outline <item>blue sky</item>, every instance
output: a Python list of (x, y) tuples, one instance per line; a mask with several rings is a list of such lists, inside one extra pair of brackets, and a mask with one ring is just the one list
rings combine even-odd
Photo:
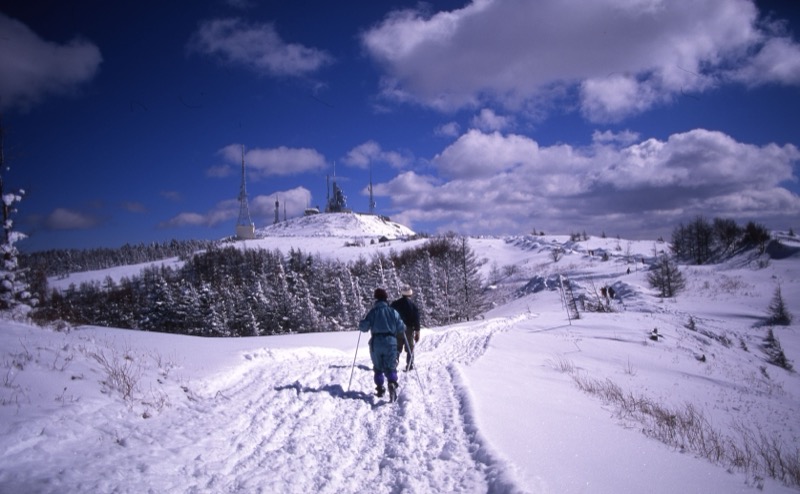
[(220, 238), (233, 233), (237, 219), (242, 145), (245, 149), (250, 211), (257, 228), (272, 224), (276, 196), (281, 202), (281, 216), (296, 217), (309, 205), (325, 207), (327, 177), (335, 172), (353, 210), (368, 211), (367, 187), (371, 168), (378, 212), (427, 234), (450, 230), (468, 234), (568, 233), (576, 231), (636, 238), (668, 237), (673, 227), (699, 215), (757, 221), (775, 229), (800, 229), (800, 26), (795, 2), (734, 0), (563, 0), (381, 1), (223, 0), (199, 2), (67, 2), (35, 0), (2, 7), (0, 18), (0, 104), (5, 132), (6, 187), (25, 189), (14, 226), (30, 237), (18, 245), (23, 250), (94, 247), (189, 238)]

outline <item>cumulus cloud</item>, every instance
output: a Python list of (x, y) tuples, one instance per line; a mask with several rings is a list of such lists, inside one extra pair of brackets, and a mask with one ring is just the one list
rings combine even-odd
[[(301, 186), (290, 190), (277, 192), (269, 195), (259, 195), (249, 200), (249, 210), (251, 214), (251, 218), (258, 228), (271, 224), (274, 218), (275, 200), (279, 200), (281, 219), (285, 208), (287, 217), (294, 217), (300, 215), (310, 202), (311, 196), (310, 192)], [(240, 205), (237, 199), (219, 201), (212, 209), (204, 213), (192, 212), (183, 212), (159, 224), (160, 228), (203, 227), (213, 227), (220, 224), (227, 223), (233, 224), (238, 217)]]
[(380, 163), (385, 163), (394, 168), (404, 168), (412, 161), (411, 157), (395, 151), (384, 151), (379, 144), (373, 140), (369, 140), (351, 149), (343, 159), (344, 163), (352, 167), (363, 169), (367, 169), (371, 164)]
[(449, 122), (439, 126), (434, 130), (434, 134), (438, 136), (447, 137), (457, 137), (460, 132), (460, 125), (456, 122)]
[(233, 222), (238, 217), (239, 207), (239, 202), (234, 199), (219, 202), (213, 209), (205, 213), (187, 212), (183, 212), (157, 225), (161, 228), (175, 228), (195, 226), (211, 227), (224, 222)]
[(441, 153), (434, 157), (433, 163), (443, 176), (454, 178), (487, 177), (525, 163), (531, 163), (538, 154), (538, 143), (526, 137), (515, 135), (504, 136), (497, 132), (487, 134), (473, 128), (456, 141)]
[(45, 218), (44, 227), (50, 230), (85, 230), (97, 226), (100, 222), (97, 218), (87, 214), (64, 208), (58, 208), (53, 211)]
[(40, 102), (49, 95), (66, 94), (73, 92), (78, 86), (91, 80), (96, 74), (102, 59), (100, 51), (92, 42), (76, 38), (64, 45), (44, 40), (22, 23), (5, 15), (0, 12), (0, 30), (3, 34), (0, 47), (0, 109), (19, 108), (26, 109)]
[(774, 82), (789, 85), (800, 85), (800, 49), (797, 44), (788, 38), (769, 39), (757, 53), (750, 59), (749, 63), (732, 71), (730, 77), (751, 86), (759, 85)]
[(603, 144), (610, 143), (631, 144), (639, 139), (639, 133), (628, 130), (620, 131), (622, 132), (602, 131), (597, 130), (593, 132), (592, 138), (593, 142)]
[(274, 221), (275, 201), (279, 201), (279, 217), (283, 219), (284, 211), (288, 218), (296, 217), (302, 215), (305, 209), (310, 206), (311, 194), (309, 190), (301, 186), (291, 189), (277, 192), (267, 195), (259, 195), (253, 198), (250, 204), (250, 211), (256, 224), (270, 224)]
[(800, 161), (800, 151), (793, 145), (756, 145), (739, 142), (724, 133), (698, 129), (669, 136), (666, 140), (648, 139), (629, 142), (637, 136), (631, 133), (595, 133), (592, 145), (579, 147), (562, 144), (543, 147), (528, 137), (515, 134), (485, 133), (472, 129), (442, 151), (433, 161), (443, 179), (406, 172), (374, 188), (376, 195), (392, 198), (393, 218), (415, 224), (439, 224), (438, 230), (454, 229), (465, 232), (503, 234), (528, 232), (532, 226), (549, 231), (565, 232), (574, 229), (599, 230), (613, 224), (621, 229), (618, 233), (638, 236), (665, 233), (675, 221), (691, 220), (696, 215), (744, 218), (796, 218), (800, 212), (800, 197), (780, 185), (798, 179), (793, 170)]
[[(326, 168), (327, 164), (323, 155), (313, 149), (305, 148), (290, 148), (282, 146), (276, 148), (266, 149), (254, 148), (246, 151), (244, 157), (246, 168), (250, 171), (252, 178), (257, 179), (269, 176), (287, 176), (322, 170)], [(240, 144), (231, 144), (217, 151), (229, 165), (228, 167), (213, 167), (207, 174), (220, 177), (230, 175), (233, 171), (233, 166), (241, 166), (242, 154), (242, 148)]]
[(764, 28), (753, 0), (601, 0), (576, 3), (559, 0), (474, 0), (462, 8), (430, 15), (424, 8), (396, 11), (362, 34), (361, 41), (367, 52), (383, 68), (382, 96), (398, 101), (418, 103), (446, 111), (496, 102), (512, 110), (538, 108), (553, 97), (564, 98), (574, 94), (583, 116), (597, 122), (616, 121), (668, 102), (678, 94), (702, 92), (732, 81), (754, 84), (773, 82), (797, 85), (800, 81), (800, 45), (772, 29)]
[(508, 129), (513, 123), (513, 117), (501, 116), (494, 112), (492, 109), (484, 108), (472, 120), (472, 126), (483, 131), (500, 131)]
[(227, 18), (210, 20), (202, 22), (192, 37), (188, 46), (191, 51), (217, 57), (227, 63), (242, 66), (261, 74), (275, 76), (308, 76), (334, 61), (327, 52), (295, 43), (288, 43), (280, 37), (272, 23), (251, 23), (239, 18)]

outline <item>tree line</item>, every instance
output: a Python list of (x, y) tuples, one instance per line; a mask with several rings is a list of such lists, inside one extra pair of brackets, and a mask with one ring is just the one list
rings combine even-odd
[(118, 248), (68, 249), (55, 249), (19, 254), (19, 263), (22, 268), (31, 272), (40, 273), (47, 277), (62, 276), (76, 272), (97, 270), (156, 261), (173, 257), (187, 258), (197, 251), (207, 249), (220, 244), (220, 241), (200, 240), (173, 240), (162, 242), (131, 244), (126, 244)]
[(676, 258), (682, 261), (700, 265), (734, 254), (738, 251), (757, 247), (763, 252), (770, 237), (769, 229), (752, 221), (741, 227), (733, 219), (714, 218), (711, 222), (699, 215), (695, 220), (685, 225), (681, 223), (672, 231), (671, 248)]
[(232, 246), (216, 245), (188, 257), (181, 267), (155, 266), (146, 268), (137, 276), (115, 280), (111, 278), (70, 287), (63, 291), (51, 290), (32, 315), (39, 322), (64, 321), (73, 324), (86, 324), (206, 336), (251, 336), (306, 332), (350, 330), (355, 327), (371, 305), (375, 287), (384, 287), (393, 296), (398, 296), (403, 285), (412, 285), (424, 325), (432, 326), (473, 319), (485, 309), (484, 285), (479, 273), (480, 264), (465, 237), (449, 235), (427, 240), (423, 245), (398, 252), (378, 253), (349, 262), (326, 259), (294, 249), (285, 254), (278, 250), (246, 249)]

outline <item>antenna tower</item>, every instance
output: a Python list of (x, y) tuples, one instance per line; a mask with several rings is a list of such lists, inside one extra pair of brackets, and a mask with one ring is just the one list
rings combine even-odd
[(244, 150), (244, 145), (242, 145), (241, 181), (240, 192), (238, 197), (240, 204), (240, 210), (236, 228), (236, 237), (240, 239), (255, 239), (255, 228), (250, 216), (247, 199), (245, 173)]
[(372, 166), (370, 163), (369, 182), (369, 212), (371, 215), (375, 215), (375, 208), (376, 204), (374, 198), (373, 192), (372, 175)]

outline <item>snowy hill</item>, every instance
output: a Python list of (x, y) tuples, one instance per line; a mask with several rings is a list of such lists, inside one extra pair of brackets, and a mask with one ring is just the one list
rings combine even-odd
[[(721, 265), (681, 266), (689, 283), (676, 299), (659, 299), (645, 280), (650, 262), (667, 245), (659, 242), (596, 238), (575, 242), (564, 236), (522, 236), (513, 238), (478, 238), (469, 240), (495, 293), (514, 296), (476, 321), (441, 327), (424, 327), (417, 351), (418, 372), (402, 373), (399, 402), (393, 405), (374, 397), (366, 336), (350, 332), (217, 340), (85, 326), (62, 332), (9, 321), (0, 322), (3, 384), (0, 388), (0, 492), (344, 492), (717, 493), (798, 492), (800, 376), (769, 363), (764, 347), (766, 311), (778, 283), (795, 323), (772, 328), (789, 362), (800, 366), (800, 259), (795, 255), (769, 257), (750, 252)], [(342, 260), (383, 248), (380, 244), (349, 247), (344, 240), (362, 232), (343, 226), (339, 237), (316, 236), (299, 223), (288, 234), (238, 243), (242, 248), (304, 246)], [(611, 312), (582, 312), (579, 320), (569, 320), (553, 280), (571, 279), (577, 296), (593, 298), (603, 286), (616, 288)], [(391, 243), (399, 249), (416, 242)], [(798, 246), (787, 238), (786, 249)]]
[(416, 233), (404, 226), (376, 215), (349, 213), (323, 213), (291, 219), (257, 230), (256, 234), (260, 237), (281, 236), (340, 237), (363, 239), (384, 237), (391, 239), (410, 237)]

